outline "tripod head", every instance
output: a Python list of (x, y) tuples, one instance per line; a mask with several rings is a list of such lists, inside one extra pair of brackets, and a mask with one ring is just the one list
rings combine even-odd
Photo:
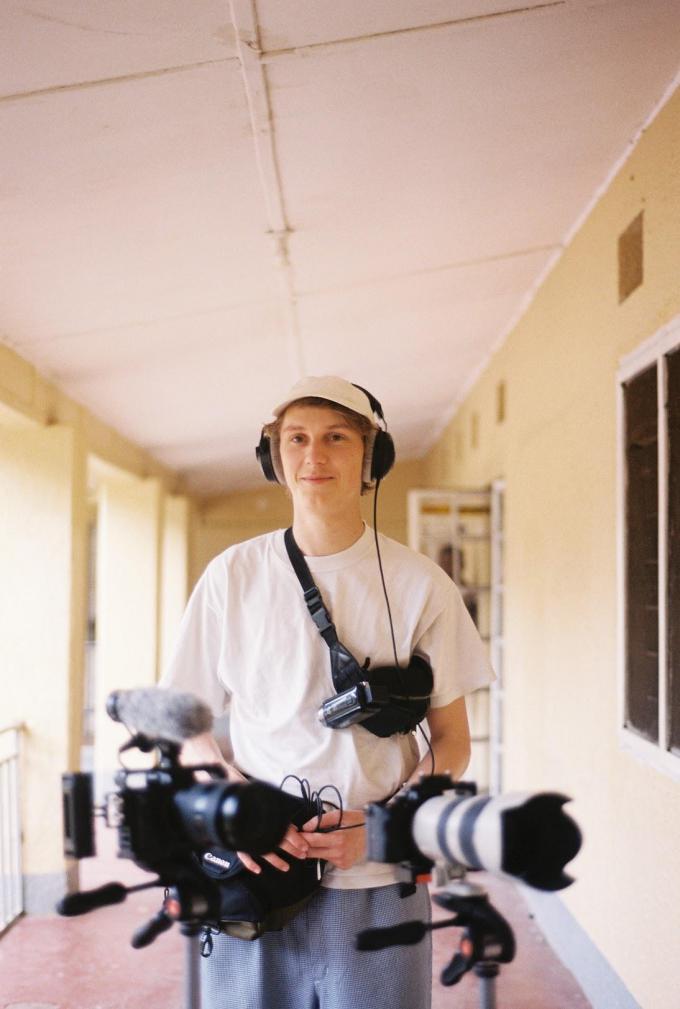
[(490, 903), (486, 891), (480, 886), (463, 881), (456, 881), (432, 896), (433, 901), (447, 910), (455, 912), (453, 917), (432, 923), (413, 921), (390, 928), (364, 930), (358, 934), (356, 946), (360, 950), (373, 950), (395, 945), (409, 945), (419, 943), (428, 932), (447, 927), (458, 927), (463, 929), (458, 949), (441, 974), (441, 981), (446, 987), (458, 983), (465, 973), (473, 969), (480, 979), (491, 979), (497, 976), (500, 963), (510, 963), (515, 956), (516, 946), (513, 932), (508, 922)]
[(472, 968), (481, 979), (495, 977), (498, 973), (500, 963), (509, 963), (514, 959), (516, 948), (514, 934), (508, 922), (491, 904), (485, 891), (481, 887), (465, 883), (460, 883), (433, 895), (433, 901), (444, 908), (455, 912), (455, 916), (437, 924), (437, 927), (453, 926), (463, 928), (458, 949), (441, 974), (442, 985), (449, 986), (455, 984)]

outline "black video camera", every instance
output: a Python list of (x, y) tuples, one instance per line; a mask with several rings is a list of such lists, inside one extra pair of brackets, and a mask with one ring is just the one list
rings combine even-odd
[[(203, 870), (200, 857), (207, 847), (246, 851), (254, 857), (274, 850), (299, 810), (299, 799), (263, 782), (233, 783), (226, 781), (221, 765), (182, 766), (179, 762), (179, 743), (138, 733), (120, 750), (136, 749), (144, 753), (158, 752), (158, 762), (150, 769), (120, 769), (115, 776), (116, 790), (108, 794), (102, 811), (107, 825), (118, 830), (118, 856), (133, 860), (140, 868), (158, 875), (152, 882), (129, 888), (114, 882), (92, 891), (66, 895), (56, 909), (67, 917), (124, 900), (129, 891), (161, 885), (170, 891), (162, 912), (134, 935), (132, 943), (136, 948), (147, 945), (175, 921), (194, 924), (220, 921), (223, 894), (221, 885)], [(93, 823), (94, 812), (91, 774), (63, 774), (64, 853), (78, 860), (95, 854)], [(210, 776), (210, 781), (196, 781), (199, 770)]]

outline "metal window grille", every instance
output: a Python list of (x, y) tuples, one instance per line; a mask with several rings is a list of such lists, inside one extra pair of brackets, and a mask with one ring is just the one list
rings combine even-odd
[(0, 730), (0, 935), (23, 911), (23, 890), (21, 848), (20, 790), (20, 753), (22, 726), (16, 724)]

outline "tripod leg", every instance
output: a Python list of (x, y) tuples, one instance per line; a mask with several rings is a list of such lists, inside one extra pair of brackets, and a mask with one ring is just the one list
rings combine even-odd
[(182, 927), (182, 933), (186, 936), (185, 951), (185, 1009), (200, 1009), (201, 1004), (200, 989), (200, 926), (192, 925), (186, 925)]
[(481, 1009), (496, 1009), (496, 979), (499, 972), (498, 964), (494, 963), (486, 963), (482, 962), (477, 964), (474, 969), (479, 979), (480, 991), (480, 1003)]

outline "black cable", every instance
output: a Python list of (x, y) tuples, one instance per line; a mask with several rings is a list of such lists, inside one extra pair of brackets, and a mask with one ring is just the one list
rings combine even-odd
[[(317, 819), (316, 831), (326, 833), (342, 829), (350, 829), (361, 825), (342, 826), (344, 811), (342, 797), (337, 787), (331, 784), (324, 785), (317, 791), (312, 791), (309, 779), (299, 777), (293, 773), (289, 773), (284, 778), (279, 786), (282, 790), (286, 782), (291, 779), (298, 783), (302, 797), (311, 807)], [(336, 809), (339, 813), (338, 824), (330, 827), (321, 827), (321, 823), (324, 813), (332, 811)], [(325, 791), (333, 791), (338, 801), (336, 803), (322, 797)], [(324, 810), (324, 803), (333, 808)]]
[[(301, 778), (291, 772), (283, 778), (280, 786), (282, 790), (285, 783), (290, 779), (296, 781), (300, 787), (301, 795), (311, 806), (315, 807), (317, 818), (316, 832), (323, 833), (330, 833), (342, 830), (355, 829), (366, 826), (365, 821), (357, 824), (343, 825), (342, 821), (344, 813), (342, 797), (337, 787), (331, 784), (324, 785), (317, 791), (312, 791), (310, 783), (307, 778)], [(331, 812), (336, 809), (339, 813), (338, 824), (327, 827), (320, 827), (321, 820), (325, 812)], [(338, 804), (321, 797), (325, 791), (332, 791), (338, 799)], [(333, 808), (330, 810), (324, 809), (324, 802)]]
[[(373, 509), (373, 527), (375, 542), (380, 574), (388, 615), (392, 643), (395, 662), (395, 666), (400, 669), (396, 645), (394, 629), (390, 604), (387, 591), (380, 551), (377, 527), (377, 507), (378, 493), (381, 481), (382, 480), (378, 479), (375, 487)], [(431, 774), (434, 775), (435, 771), (435, 762), (434, 753), (428, 737), (422, 727), (421, 723), (418, 723), (418, 727), (424, 739), (430, 755), (431, 763)], [(402, 691), (406, 692), (403, 682), (399, 676)]]
[(387, 592), (378, 538), (377, 523), (377, 506), (378, 494), (381, 480), (377, 479), (374, 495), (373, 522), (373, 528), (377, 555), (381, 580), (387, 609), (395, 664), (399, 669), (399, 664), (393, 623), (390, 604)]

